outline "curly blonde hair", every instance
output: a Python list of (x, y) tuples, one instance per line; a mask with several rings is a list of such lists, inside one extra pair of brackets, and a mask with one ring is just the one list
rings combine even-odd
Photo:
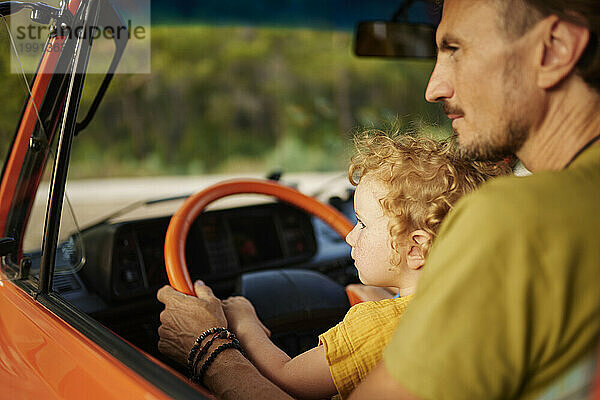
[[(368, 174), (372, 174), (383, 183), (388, 191), (387, 195), (379, 200), (383, 211), (390, 218), (389, 227), (392, 247), (395, 255), (391, 261), (392, 265), (398, 265), (401, 259), (399, 246), (402, 235), (417, 229), (422, 229), (435, 237), (441, 223), (444, 218), (461, 196), (472, 191), (489, 178), (507, 173), (509, 169), (505, 165), (470, 161), (460, 156), (450, 140), (438, 141), (428, 138), (396, 134), (388, 134), (381, 131), (371, 130), (355, 137), (356, 154), (352, 158), (348, 173), (349, 181), (356, 186), (362, 177)], [(425, 254), (429, 251), (429, 243), (422, 247)]]

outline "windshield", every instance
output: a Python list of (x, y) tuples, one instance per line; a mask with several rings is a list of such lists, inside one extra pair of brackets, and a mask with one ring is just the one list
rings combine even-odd
[(357, 58), (351, 54), (352, 33), (299, 29), (195, 25), (191, 26), (154, 26), (152, 30), (152, 72), (148, 74), (116, 76), (97, 116), (86, 132), (77, 138), (77, 148), (73, 155), (72, 178), (174, 175), (195, 175), (246, 171), (259, 172), (281, 169), (286, 172), (339, 170), (345, 168), (348, 140), (359, 126), (385, 128), (397, 123), (404, 129), (421, 123), (441, 120), (438, 108), (426, 104), (422, 94), (433, 63), (425, 61), (393, 61)]
[[(265, 177), (273, 173), (282, 174), (284, 180), (295, 182), (310, 172), (317, 187), (335, 175), (343, 181), (352, 146), (351, 137), (364, 128), (423, 130), (434, 136), (447, 136), (448, 127), (439, 108), (425, 103), (423, 92), (434, 61), (388, 60), (356, 57), (352, 53), (352, 32), (343, 28), (322, 27), (315, 29), (309, 24), (289, 24), (209, 23), (206, 16), (196, 20), (188, 15), (184, 24), (156, 17), (151, 28), (150, 67), (135, 73), (116, 74), (94, 119), (73, 141), (60, 241), (69, 242), (73, 233), (134, 202), (194, 192), (226, 176)], [(26, 91), (17, 74), (8, 74), (0, 87), (7, 100), (1, 118), (2, 151), (13, 134), (15, 112), (22, 104)], [(32, 253), (40, 250), (51, 164), (49, 160), (33, 210), (37, 222), (28, 225), (25, 249)], [(86, 76), (79, 121), (89, 108), (104, 76), (97, 73)], [(93, 48), (90, 65), (107, 64), (104, 54)], [(157, 205), (163, 215), (172, 214), (178, 203)], [(0, 61), (6, 64), (9, 46), (6, 35), (1, 35), (4, 56)], [(10, 92), (20, 85), (20, 97)]]
[[(299, 173), (335, 173), (344, 178), (351, 148), (351, 137), (363, 127), (386, 129), (416, 130), (425, 125), (438, 126), (442, 118), (439, 109), (425, 102), (423, 92), (433, 61), (387, 60), (358, 58), (351, 53), (352, 35), (349, 31), (315, 30), (299, 28), (194, 24), (179, 26), (157, 24), (152, 27), (151, 74), (116, 75), (97, 115), (90, 125), (74, 142), (69, 173), (69, 187), (78, 191), (73, 200), (75, 211), (84, 226), (136, 201), (192, 193), (216, 181), (230, 176), (265, 177), (274, 172), (282, 172), (284, 181)], [(83, 104), (90, 102), (101, 76), (88, 76)], [(432, 135), (444, 135), (445, 131), (438, 127), (428, 127)], [(178, 203), (163, 205), (165, 214), (172, 213)]]

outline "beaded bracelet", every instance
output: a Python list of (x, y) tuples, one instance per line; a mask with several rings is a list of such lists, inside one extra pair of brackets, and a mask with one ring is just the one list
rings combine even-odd
[(230, 342), (225, 343), (216, 348), (210, 355), (204, 363), (200, 369), (197, 375), (195, 375), (190, 379), (195, 383), (202, 384), (202, 379), (208, 368), (214, 361), (218, 355), (225, 350), (230, 348), (234, 348), (242, 351), (241, 345), (237, 339), (235, 339)]
[(207, 330), (200, 335), (195, 341), (188, 355), (187, 362), (188, 360), (188, 372), (191, 377), (194, 373), (194, 361), (199, 348), (202, 342), (208, 335), (213, 334), (219, 332), (227, 331), (227, 329), (223, 327), (214, 327)]
[(225, 330), (217, 333), (206, 343), (198, 353), (195, 360), (193, 364), (192, 372), (191, 377), (196, 370), (196, 369), (201, 359), (207, 352), (210, 347), (216, 339), (224, 339), (237, 340), (235, 334), (227, 330)]

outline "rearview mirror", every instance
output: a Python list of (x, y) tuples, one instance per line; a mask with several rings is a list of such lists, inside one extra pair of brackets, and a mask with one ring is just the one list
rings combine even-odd
[(424, 24), (413, 24), (404, 22), (382, 21), (362, 21), (357, 24), (355, 34), (354, 51), (357, 56), (388, 57), (421, 58), (435, 58), (437, 51), (435, 43), (435, 29), (433, 26)]

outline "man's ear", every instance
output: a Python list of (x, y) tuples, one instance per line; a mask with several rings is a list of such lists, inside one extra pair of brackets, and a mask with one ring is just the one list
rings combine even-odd
[(538, 86), (543, 89), (549, 89), (557, 85), (561, 82), (573, 72), (585, 49), (589, 41), (590, 35), (589, 29), (584, 26), (565, 21), (554, 15), (550, 15), (539, 23), (542, 35), (543, 43), (537, 81)]
[(409, 233), (409, 244), (407, 248), (407, 265), (409, 269), (416, 270), (420, 269), (425, 263), (425, 250), (431, 244), (432, 238), (431, 234), (423, 230), (416, 230)]

